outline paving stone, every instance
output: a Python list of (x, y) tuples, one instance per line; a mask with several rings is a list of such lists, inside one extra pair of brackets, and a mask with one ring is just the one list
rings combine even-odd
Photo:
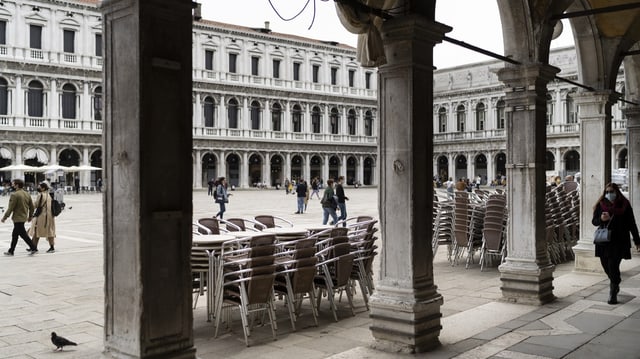
[(511, 329), (497, 327), (493, 327), (484, 331), (473, 336), (473, 338), (484, 340), (492, 340), (502, 335), (511, 331)]
[(619, 316), (611, 315), (607, 315), (596, 313), (588, 313), (580, 313), (570, 318), (566, 319), (567, 323), (581, 330), (582, 332), (590, 334), (598, 334), (603, 332), (620, 322), (623, 318)]
[(562, 358), (572, 350), (566, 349), (540, 345), (528, 343), (520, 343), (508, 348), (509, 351), (519, 352), (532, 355), (538, 355), (551, 358)]

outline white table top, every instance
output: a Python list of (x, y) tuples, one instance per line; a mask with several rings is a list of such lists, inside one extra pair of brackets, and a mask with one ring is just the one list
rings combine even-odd
[(225, 234), (234, 236), (235, 238), (252, 237), (270, 234), (273, 234), (271, 233), (267, 233), (260, 231), (232, 231), (228, 233)]
[(304, 227), (275, 227), (273, 228), (267, 228), (262, 231), (263, 232), (268, 233), (272, 233), (278, 235), (305, 235), (308, 231), (308, 229)]
[(216, 244), (220, 245), (225, 242), (231, 240), (236, 239), (236, 236), (228, 234), (213, 234), (209, 235), (193, 235), (192, 240), (193, 245), (207, 245)]

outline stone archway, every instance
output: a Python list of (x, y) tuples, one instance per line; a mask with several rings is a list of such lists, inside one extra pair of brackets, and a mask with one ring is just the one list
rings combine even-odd
[(270, 160), (270, 172), (269, 185), (273, 187), (277, 187), (281, 186), (284, 182), (284, 177), (283, 179), (284, 174), (283, 170), (284, 158), (280, 155), (273, 155)]
[(239, 155), (234, 153), (226, 156), (227, 178), (227, 182), (229, 187), (233, 186), (236, 187), (240, 187), (240, 171), (241, 159)]
[(249, 158), (249, 184), (251, 187), (255, 187), (266, 180), (263, 178), (262, 167), (263, 161), (262, 157), (258, 154), (252, 154)]
[(201, 179), (201, 187), (207, 187), (209, 181), (214, 180), (218, 177), (217, 168), (217, 158), (212, 152), (207, 152), (202, 156), (201, 163), (202, 174)]

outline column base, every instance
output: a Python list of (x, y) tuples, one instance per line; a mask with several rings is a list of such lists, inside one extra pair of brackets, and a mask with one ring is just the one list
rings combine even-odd
[(574, 271), (583, 272), (600, 273), (604, 273), (599, 258), (595, 256), (595, 245), (591, 243), (587, 242), (580, 241), (577, 245), (572, 248), (575, 256), (574, 265)]
[(553, 273), (555, 266), (551, 264), (540, 266), (533, 262), (525, 262), (515, 261), (507, 259), (506, 263), (500, 265), (499, 270), (501, 274), (501, 280), (502, 284), (501, 288), (503, 300), (514, 303), (533, 305), (542, 305), (554, 301), (556, 298), (553, 293)]
[(387, 352), (400, 353), (416, 353), (428, 351), (440, 346), (439, 335), (442, 328), (440, 320), (442, 316), (440, 312), (440, 307), (443, 303), (443, 297), (434, 291), (432, 295), (423, 300), (418, 300), (409, 293), (405, 296), (399, 296), (397, 288), (386, 291), (379, 286), (370, 301), (372, 324), (370, 328), (375, 341), (371, 346), (375, 349)]
[[(197, 359), (196, 352), (196, 348), (192, 347), (179, 352), (171, 352), (154, 354), (153, 356), (144, 356), (147, 357), (152, 357), (155, 359)], [(107, 359), (138, 359), (143, 357), (125, 353), (115, 350), (111, 350), (107, 348), (102, 354), (102, 358)]]

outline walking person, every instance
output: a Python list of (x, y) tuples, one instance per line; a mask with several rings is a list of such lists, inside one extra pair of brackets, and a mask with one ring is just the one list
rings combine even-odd
[(215, 189), (215, 184), (216, 182), (214, 178), (211, 178), (208, 182), (208, 195), (211, 196), (213, 195), (214, 187)]
[(34, 205), (36, 209), (33, 218), (31, 226), (28, 233), (31, 237), (35, 248), (37, 248), (40, 237), (46, 237), (50, 247), (47, 251), (47, 253), (55, 253), (55, 239), (56, 235), (55, 218), (52, 211), (52, 204), (53, 194), (50, 194), (48, 184), (44, 182), (37, 187), (38, 195)]
[(80, 181), (79, 176), (76, 175), (74, 179), (74, 185), (75, 193), (78, 194), (79, 194), (80, 186)]
[(611, 232), (609, 243), (595, 245), (595, 256), (600, 258), (601, 264), (610, 281), (610, 288), (608, 304), (618, 304), (617, 295), (619, 291), (619, 286), (621, 281), (620, 266), (622, 259), (631, 259), (630, 242), (630, 232), (636, 247), (640, 252), (640, 237), (631, 205), (621, 192), (617, 184), (613, 183), (609, 183), (595, 205), (593, 214), (592, 223), (595, 226), (606, 226)]
[(337, 223), (337, 213), (336, 215), (337, 202), (335, 198), (334, 199), (335, 193), (333, 187), (333, 180), (329, 179), (326, 183), (326, 188), (325, 188), (321, 202), (323, 210), (323, 225), (327, 224), (329, 215), (332, 217), (332, 224)]
[[(337, 198), (337, 204), (340, 211), (340, 216), (338, 217), (338, 221), (342, 220), (346, 220), (347, 217), (346, 202), (344, 201), (349, 200), (345, 195), (343, 186), (344, 180), (344, 176), (339, 176), (338, 179), (335, 190)], [(342, 225), (346, 227), (346, 222)]]
[(31, 197), (24, 189), (24, 181), (20, 179), (14, 179), (12, 182), (12, 186), (14, 190), (10, 197), (8, 207), (3, 216), (0, 222), (4, 223), (10, 215), (14, 224), (10, 249), (3, 255), (13, 256), (18, 239), (18, 236), (22, 238), (28, 246), (30, 254), (35, 254), (37, 250), (27, 233), (24, 225), (26, 221), (31, 221), (34, 209), (34, 205)]
[(317, 177), (313, 179), (311, 183), (312, 192), (311, 193), (310, 198), (313, 198), (314, 193), (318, 199), (320, 199), (319, 192), (319, 182)]
[(304, 213), (305, 205), (305, 200), (307, 197), (307, 193), (308, 191), (306, 183), (302, 178), (299, 178), (297, 182), (296, 190), (297, 196), (297, 211), (293, 214), (302, 214)]
[(223, 215), (226, 210), (226, 203), (228, 203), (228, 198), (230, 195), (227, 191), (227, 183), (225, 177), (220, 177), (218, 180), (218, 184), (216, 188), (215, 202), (219, 204), (219, 212), (214, 216), (223, 219)]

